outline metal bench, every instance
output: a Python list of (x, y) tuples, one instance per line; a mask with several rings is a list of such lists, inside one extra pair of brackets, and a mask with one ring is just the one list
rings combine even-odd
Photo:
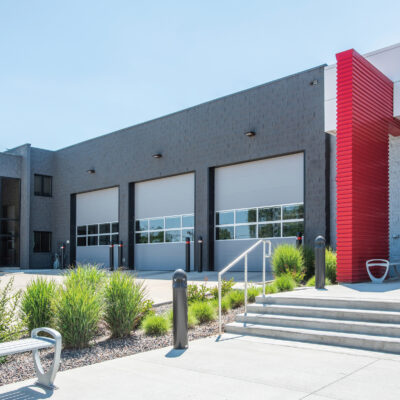
[[(44, 327), (32, 330), (31, 334), (31, 338), (1, 343), (0, 344), (0, 356), (6, 356), (25, 352), (32, 351), (35, 369), (38, 379), (37, 384), (53, 389), (55, 388), (54, 384), (54, 380), (59, 368), (61, 355), (62, 341), (60, 333), (53, 329)], [(54, 359), (48, 371), (44, 372), (43, 368), (40, 361), (39, 352), (40, 349), (51, 348), (49, 347), (54, 347)], [(45, 332), (52, 336), (52, 338), (40, 336), (38, 336), (38, 332)]]

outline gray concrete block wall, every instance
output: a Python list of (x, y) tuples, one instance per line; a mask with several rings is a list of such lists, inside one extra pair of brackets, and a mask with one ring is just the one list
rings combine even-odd
[[(128, 128), (60, 150), (55, 153), (53, 232), (56, 241), (69, 239), (69, 220), (70, 194), (119, 185), (120, 189), (120, 236), (124, 243), (128, 243), (128, 188), (130, 183), (194, 171), (196, 175), (196, 235), (202, 235), (205, 241), (204, 252), (204, 264), (209, 265), (207, 246), (208, 236), (208, 168), (305, 151), (305, 204), (306, 220), (305, 235), (308, 242), (312, 241), (317, 234), (326, 234), (326, 183), (325, 176), (327, 168), (325, 150), (327, 137), (324, 131), (323, 88), (323, 66), (191, 108), (174, 114)], [(255, 138), (248, 138), (243, 134), (251, 129), (256, 132)], [(151, 154), (162, 153), (162, 158), (154, 159)], [(90, 175), (85, 171), (95, 168), (96, 173)], [(318, 86), (309, 85), (312, 80), (318, 80)]]
[[(213, 231), (209, 229), (209, 215), (214, 212), (210, 198), (210, 170), (216, 167), (300, 152), (304, 152), (305, 166), (305, 240), (311, 243), (317, 234), (326, 234), (327, 225), (327, 197), (329, 190), (325, 175), (330, 166), (326, 161), (326, 144), (329, 139), (324, 132), (324, 66), (316, 68), (199, 105), (179, 112), (87, 141), (53, 152), (23, 146), (12, 153), (24, 156), (21, 166), (23, 181), (23, 199), (24, 205), (33, 191), (31, 184), (34, 172), (53, 176), (53, 195), (51, 199), (30, 196), (31, 208), (26, 208), (25, 214), (23, 234), (33, 239), (33, 230), (51, 230), (53, 234), (53, 252), (58, 243), (70, 239), (70, 199), (72, 194), (110, 187), (119, 186), (119, 205), (120, 239), (128, 244), (129, 183), (191, 172), (195, 172), (195, 219), (196, 239), (200, 234), (204, 240), (204, 268), (212, 264), (209, 255)], [(25, 242), (21, 266), (29, 265), (29, 253), (33, 267), (48, 266), (39, 264), (47, 262), (33, 254), (31, 246)], [(256, 137), (249, 138), (243, 134), (248, 131), (256, 131)], [(156, 159), (151, 156), (155, 153), (162, 153), (162, 158)], [(95, 169), (96, 174), (88, 174), (87, 169)], [(314, 80), (318, 81), (317, 85), (309, 84)], [(196, 264), (198, 257), (196, 246)], [(129, 252), (125, 248), (125, 257)], [(30, 228), (26, 229), (27, 220)]]
[[(52, 258), (52, 254), (57, 251), (57, 241), (53, 233), (52, 244), (52, 253), (36, 253), (33, 252), (34, 240), (34, 231), (45, 231), (54, 232), (53, 216), (53, 206), (54, 202), (53, 197), (36, 196), (34, 193), (34, 175), (36, 174), (53, 176), (54, 170), (54, 163), (55, 153), (51, 151), (31, 147), (31, 171), (30, 178), (32, 183), (30, 190), (31, 201), (30, 236), (30, 247), (31, 251), (30, 264), (30, 268), (40, 268), (51, 265)], [(53, 193), (55, 191), (53, 186)]]
[(0, 153), (0, 177), (21, 178), (21, 173), (22, 157), (18, 155), (9, 154), (5, 153)]
[(21, 168), (20, 172), (21, 184), (21, 201), (20, 224), (20, 268), (30, 268), (30, 256), (32, 252), (32, 248), (30, 246), (30, 239), (31, 235), (30, 228), (30, 215), (31, 193), (31, 147), (29, 143), (8, 151), (7, 153), (22, 157), (21, 158)]

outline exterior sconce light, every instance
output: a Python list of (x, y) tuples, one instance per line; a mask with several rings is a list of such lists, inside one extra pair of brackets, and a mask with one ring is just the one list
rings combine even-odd
[(315, 86), (318, 85), (318, 80), (315, 79), (311, 81), (310, 84), (311, 86)]
[(253, 137), (257, 134), (253, 131), (249, 131), (244, 133), (245, 135), (245, 136), (249, 137)]
[(156, 153), (151, 156), (154, 158), (161, 158), (162, 156), (162, 154), (160, 153)]
[(90, 169), (86, 171), (88, 174), (94, 174), (95, 173), (95, 169)]

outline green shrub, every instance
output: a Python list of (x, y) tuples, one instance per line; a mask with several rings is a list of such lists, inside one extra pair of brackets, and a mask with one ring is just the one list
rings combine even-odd
[(205, 284), (198, 285), (196, 284), (189, 284), (187, 288), (187, 298), (189, 303), (195, 302), (198, 301), (206, 301), (208, 297), (209, 290)]
[(276, 287), (279, 292), (290, 291), (294, 290), (296, 286), (296, 282), (293, 278), (291, 274), (283, 274), (285, 275), (280, 275), (275, 281), (274, 283)]
[[(199, 323), (190, 307), (188, 310), (188, 328), (192, 329), (193, 328)], [(173, 309), (171, 309), (167, 312), (166, 316), (169, 321), (171, 326), (173, 325)]]
[(135, 321), (134, 325), (134, 329), (135, 329), (140, 325), (142, 321), (146, 316), (151, 314), (152, 315), (154, 314), (153, 307), (154, 303), (155, 302), (150, 299), (145, 299), (140, 303), (139, 308), (139, 314)]
[(159, 336), (167, 333), (170, 328), (170, 323), (169, 319), (165, 316), (159, 315), (147, 315), (144, 319), (142, 323), (142, 327), (146, 335), (151, 336)]
[(230, 306), (233, 309), (237, 308), (243, 305), (244, 305), (244, 291), (242, 290), (233, 290), (226, 295), (229, 300)]
[(221, 300), (221, 312), (225, 314), (231, 309), (231, 304), (230, 299), (227, 294)]
[(141, 313), (141, 307), (146, 295), (143, 283), (137, 283), (132, 276), (116, 270), (107, 281), (105, 285), (104, 295), (105, 299), (105, 308), (104, 319), (108, 327), (111, 331), (113, 337), (123, 337), (128, 336), (135, 326), (135, 324)]
[(256, 297), (263, 293), (262, 292), (262, 287), (253, 286), (249, 286), (251, 287), (248, 287), (247, 294), (248, 301), (251, 303), (255, 302)]
[(99, 290), (100, 281), (97, 274), (92, 271), (81, 271), (79, 267), (78, 270), (70, 272), (66, 277), (65, 286), (60, 291), (60, 299), (57, 308), (58, 319), (57, 323), (58, 329), (62, 336), (65, 347), (72, 348), (83, 348), (88, 346), (91, 340), (93, 340), (98, 330), (98, 325), (102, 315), (102, 306), (103, 302), (101, 290)]
[[(230, 292), (235, 284), (234, 278), (229, 279), (231, 280), (226, 280), (222, 279), (221, 282), (221, 297), (223, 297), (229, 292)], [(218, 285), (213, 287), (210, 290), (212, 297), (217, 299), (218, 297)]]
[(66, 277), (65, 284), (67, 287), (71, 285), (78, 285), (83, 284), (89, 288), (93, 291), (97, 291), (102, 289), (106, 276), (105, 272), (98, 269), (97, 265), (92, 265), (88, 264), (82, 265), (79, 264), (76, 269), (71, 269), (66, 273)]
[[(221, 300), (221, 311), (224, 315), (225, 314), (231, 309), (230, 300), (228, 296), (226, 294)], [(219, 302), (218, 299), (213, 299), (210, 301), (213, 306), (214, 307), (216, 312), (218, 313)]]
[(22, 293), (19, 291), (13, 294), (13, 285), (14, 279), (15, 278), (11, 277), (3, 289), (0, 289), (0, 343), (9, 341), (17, 339), (20, 337), (23, 326), (22, 321), (18, 317), (18, 309)]
[[(315, 276), (312, 277), (307, 281), (306, 286), (311, 287), (315, 287)], [(331, 281), (327, 278), (325, 278), (325, 283), (326, 287), (327, 285), (331, 285)]]
[(336, 254), (332, 249), (328, 248), (325, 252), (326, 272), (326, 277), (331, 281), (329, 282), (335, 283), (336, 281), (337, 261)]
[(265, 286), (265, 292), (266, 296), (268, 294), (273, 294), (278, 292), (278, 290), (275, 284), (273, 283), (271, 283)]
[(211, 302), (203, 302), (200, 301), (192, 303), (189, 307), (189, 312), (193, 314), (199, 323), (203, 323), (215, 320), (216, 318), (216, 313), (215, 308)]
[(314, 275), (315, 273), (315, 255), (314, 250), (312, 247), (305, 245), (304, 244), (301, 248), (303, 258), (304, 262), (305, 272), (305, 278), (308, 279)]
[(54, 327), (55, 325), (56, 304), (58, 295), (58, 290), (57, 285), (53, 279), (49, 281), (39, 276), (38, 278), (30, 282), (22, 296), (21, 309), (22, 317), (29, 331), (35, 328), (44, 327)]
[(276, 277), (283, 275), (289, 274), (298, 282), (302, 281), (304, 277), (304, 264), (303, 255), (301, 250), (291, 245), (287, 244), (283, 244), (278, 246), (277, 246), (273, 254), (273, 269)]

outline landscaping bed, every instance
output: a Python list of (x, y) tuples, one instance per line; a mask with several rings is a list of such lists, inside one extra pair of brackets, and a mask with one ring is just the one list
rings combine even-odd
[[(135, 331), (129, 336), (125, 338), (117, 339), (110, 338), (110, 333), (104, 325), (102, 325), (93, 345), (88, 348), (78, 350), (66, 349), (62, 350), (60, 371), (67, 370), (134, 354), (161, 348), (171, 346), (173, 342), (173, 336), (171, 331), (164, 335), (160, 336), (146, 336), (142, 330)], [(0, 364), (0, 386), (36, 377), (31, 353), (24, 353), (18, 355), (7, 357), (7, 362)], [(189, 329), (189, 349), (190, 347), (190, 341), (218, 334), (218, 320), (196, 326), (192, 329)], [(221, 316), (224, 324), (234, 321), (236, 314), (243, 312), (245, 308), (241, 307), (229, 311)], [(41, 350), (41, 360), (45, 368), (50, 364), (53, 358), (53, 354), (52, 350)], [(156, 314), (163, 314), (171, 309), (171, 305), (155, 307)]]

